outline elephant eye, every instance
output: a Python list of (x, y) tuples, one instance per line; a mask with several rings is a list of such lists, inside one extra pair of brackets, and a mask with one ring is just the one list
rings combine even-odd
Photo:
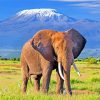
[(40, 41), (37, 45), (38, 49), (39, 48), (41, 47), (41, 43)]
[(60, 47), (56, 46), (56, 50), (57, 49)]

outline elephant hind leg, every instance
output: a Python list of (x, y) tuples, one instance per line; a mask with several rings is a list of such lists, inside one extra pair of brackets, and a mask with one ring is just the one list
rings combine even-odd
[(40, 81), (42, 74), (38, 75), (36, 76), (38, 77), (34, 78), (34, 89), (37, 93), (40, 89)]
[(43, 70), (43, 74), (42, 85), (42, 89), (40, 90), (44, 93), (47, 93), (49, 89), (49, 87), (50, 79), (53, 68), (53, 67), (49, 65), (49, 67), (48, 67)]
[(21, 67), (22, 75), (22, 93), (26, 93), (27, 85), (29, 77), (29, 69), (27, 64), (25, 60), (26, 59), (21, 59), (21, 65), (22, 69)]

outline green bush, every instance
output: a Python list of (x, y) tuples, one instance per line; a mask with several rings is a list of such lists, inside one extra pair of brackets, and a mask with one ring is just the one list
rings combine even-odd
[(80, 62), (84, 59), (78, 58), (76, 59), (75, 60), (76, 63), (77, 61)]
[(79, 83), (84, 83), (84, 82), (79, 80), (73, 79), (71, 81), (72, 84)]
[(91, 64), (97, 64), (97, 62), (96, 58), (92, 58), (92, 57), (88, 59), (88, 63)]
[(82, 61), (87, 62), (90, 64), (97, 64), (98, 60), (96, 58), (90, 57), (88, 58), (86, 58)]
[(100, 78), (93, 78), (92, 77), (91, 82), (100, 82)]
[(10, 60), (15, 61), (20, 61), (20, 58), (10, 58)]

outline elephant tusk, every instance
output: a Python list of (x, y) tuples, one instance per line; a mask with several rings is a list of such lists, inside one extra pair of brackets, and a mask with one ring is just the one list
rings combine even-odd
[(74, 62), (73, 65), (73, 66), (79, 76), (81, 76), (80, 73), (80, 72), (76, 66)]
[(58, 69), (60, 76), (64, 81), (65, 79), (62, 73), (61, 67), (61, 63), (59, 61), (58, 65)]

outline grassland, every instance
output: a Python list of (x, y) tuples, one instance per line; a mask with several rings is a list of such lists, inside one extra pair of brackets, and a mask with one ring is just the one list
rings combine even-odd
[(35, 93), (34, 91), (34, 87), (31, 83), (30, 85), (30, 80), (28, 83), (28, 87), (27, 94), (26, 95), (22, 95), (21, 92), (20, 87), (21, 89), (21, 78), (20, 63), (19, 61), (1, 60), (0, 61), (0, 100), (100, 100), (100, 64), (92, 64), (76, 62), (77, 65), (80, 70), (81, 74), (80, 78), (79, 76), (78, 76), (72, 66), (71, 71), (71, 84), (73, 92), (73, 96), (71, 97), (67, 95), (58, 95), (55, 93), (56, 79), (56, 75), (55, 71), (53, 71), (50, 83), (50, 88), (48, 94), (39, 93)]

